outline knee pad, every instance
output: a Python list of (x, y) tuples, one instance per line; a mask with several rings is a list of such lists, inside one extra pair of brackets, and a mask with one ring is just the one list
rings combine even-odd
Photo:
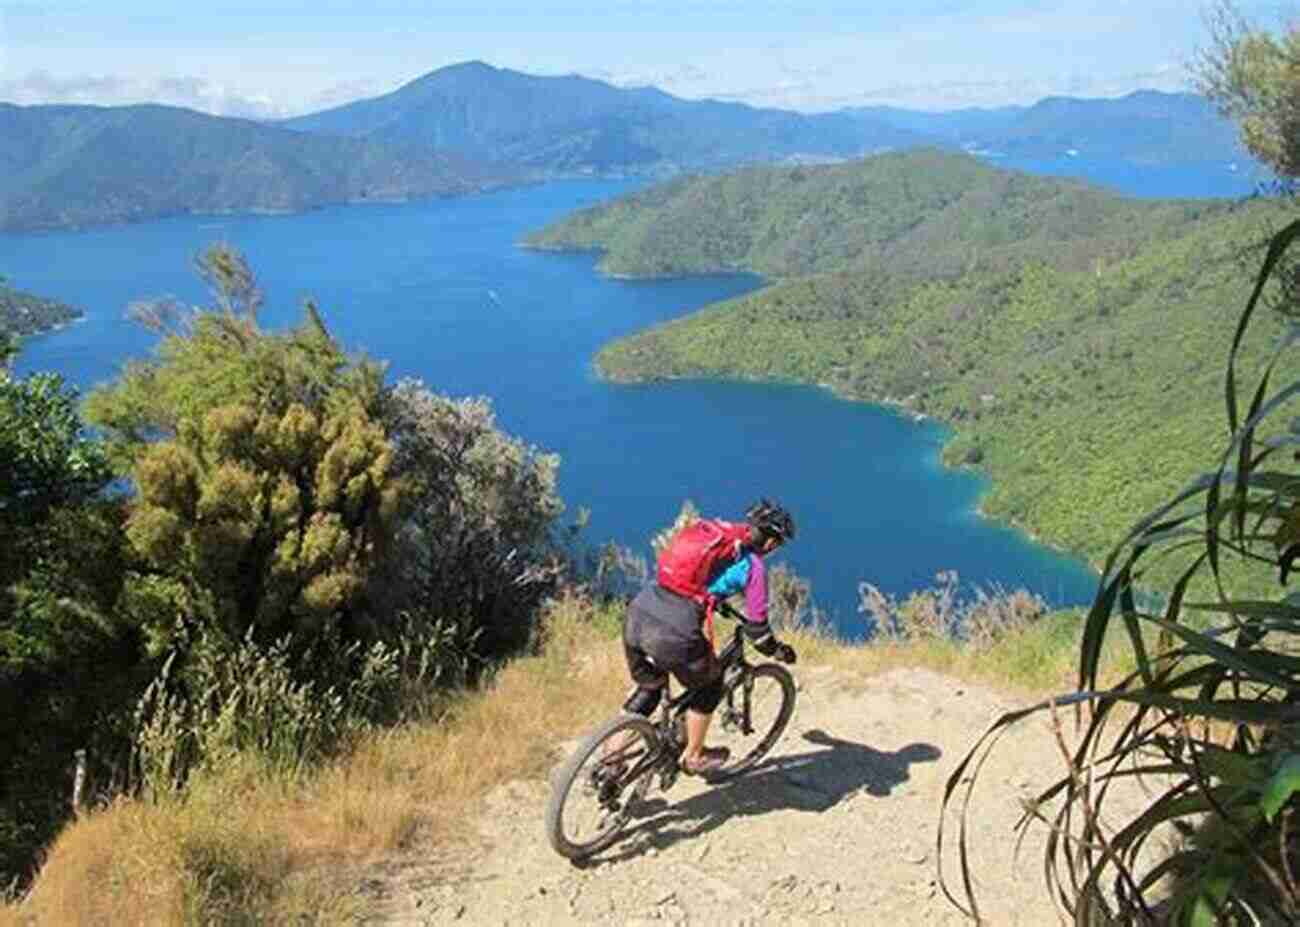
[(694, 689), (688, 703), (690, 707), (702, 713), (712, 713), (720, 702), (723, 694), (723, 687), (721, 677), (715, 681), (705, 686)]
[(658, 705), (662, 696), (662, 688), (647, 688), (638, 686), (625, 702), (622, 708), (627, 712), (649, 717)]

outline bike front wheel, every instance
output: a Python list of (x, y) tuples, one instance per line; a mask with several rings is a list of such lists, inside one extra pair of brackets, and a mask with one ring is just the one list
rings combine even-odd
[(611, 719), (585, 739), (555, 775), (545, 817), (548, 841), (558, 854), (570, 859), (580, 859), (605, 849), (616, 840), (627, 821), (635, 804), (643, 798), (651, 782), (661, 750), (659, 737), (652, 723), (639, 716), (624, 714)]
[(731, 759), (715, 774), (714, 778), (731, 778), (749, 771), (766, 755), (779, 740), (792, 716), (796, 692), (793, 677), (785, 668), (773, 662), (753, 666), (745, 666), (725, 682), (723, 696), (718, 708), (716, 721), (717, 735), (711, 735), (710, 742), (731, 750)]

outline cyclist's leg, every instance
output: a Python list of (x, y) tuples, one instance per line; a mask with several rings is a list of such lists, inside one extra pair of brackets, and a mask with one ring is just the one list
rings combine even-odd
[(624, 710), (649, 717), (658, 705), (668, 681), (667, 673), (654, 659), (644, 645), (643, 640), (646, 636), (643, 630), (645, 619), (634, 602), (628, 609), (624, 623), (623, 636), (624, 655), (629, 674), (635, 686), (624, 704)]
[[(625, 711), (647, 717), (651, 715), (661, 700), (668, 682), (667, 673), (656, 665), (640, 644), (639, 617), (635, 606), (630, 606), (625, 617), (623, 639), (625, 662), (634, 685), (623, 705)], [(604, 747), (607, 755), (626, 749), (635, 738), (635, 732), (629, 732), (626, 737), (609, 739)]]
[(688, 772), (698, 772), (716, 768), (727, 760), (727, 752), (722, 749), (711, 750), (704, 746), (713, 713), (723, 693), (721, 667), (708, 641), (701, 635), (689, 642), (684, 661), (674, 668), (674, 674), (691, 693), (686, 714), (687, 743), (682, 756), (682, 763)]

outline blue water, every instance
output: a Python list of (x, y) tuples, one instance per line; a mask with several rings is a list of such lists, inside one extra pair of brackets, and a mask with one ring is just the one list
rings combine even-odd
[(1130, 161), (1064, 155), (1049, 159), (986, 154), (985, 159), (993, 166), (1044, 175), (1076, 178), (1131, 196), (1145, 198), (1240, 198), (1250, 196), (1276, 179), (1259, 163), (1247, 158), (1236, 161), (1190, 162), (1170, 164), (1146, 164)]
[(1086, 567), (975, 515), (982, 479), (941, 469), (938, 458), (944, 432), (871, 406), (842, 402), (815, 388), (709, 382), (616, 386), (595, 379), (590, 364), (596, 349), (609, 340), (759, 286), (757, 277), (737, 275), (629, 282), (598, 276), (592, 256), (537, 253), (516, 247), (522, 235), (576, 208), (628, 190), (632, 182), (561, 182), (463, 199), (331, 209), (296, 216), (188, 217), (79, 232), (0, 237), (0, 270), (18, 287), (68, 301), (86, 311), (85, 322), (27, 341), (18, 370), (55, 369), (83, 388), (113, 377), (125, 360), (150, 354), (156, 338), (123, 316), (131, 300), (167, 295), (202, 304), (206, 293), (190, 269), (194, 254), (219, 239), (241, 248), (259, 274), (267, 299), (262, 324), (277, 327), (299, 319), (304, 297), (316, 298), (332, 331), (349, 347), (390, 362), (390, 377), (416, 377), (451, 395), (484, 394), (492, 398), (504, 428), (562, 456), (561, 490), (571, 513), (590, 508), (589, 541), (614, 540), (645, 554), (650, 536), (672, 520), (685, 498), (711, 513), (735, 517), (761, 493), (778, 497), (795, 512), (802, 528), (798, 540), (779, 556), (813, 582), (814, 596), (847, 635), (859, 636), (867, 626), (857, 610), (857, 583), (864, 579), (897, 596), (929, 584), (940, 570), (957, 570), (964, 583), (1028, 587), (1058, 604), (1089, 601), (1096, 578)]

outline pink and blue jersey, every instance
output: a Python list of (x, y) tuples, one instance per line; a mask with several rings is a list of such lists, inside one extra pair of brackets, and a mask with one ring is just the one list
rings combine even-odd
[(721, 573), (708, 587), (709, 594), (725, 598), (744, 592), (745, 612), (748, 619), (747, 636), (761, 638), (771, 631), (768, 627), (768, 586), (766, 568), (763, 559), (755, 553), (747, 552)]

